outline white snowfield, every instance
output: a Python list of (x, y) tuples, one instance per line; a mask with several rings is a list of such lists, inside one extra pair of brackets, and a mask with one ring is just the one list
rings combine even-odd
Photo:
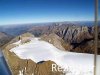
[[(17, 44), (18, 46), (14, 48), (13, 48), (9, 51), (13, 52), (22, 59), (30, 59), (37, 63), (37, 62), (42, 61), (46, 61), (50, 60), (55, 62), (58, 65), (65, 69), (68, 69), (69, 71), (69, 72), (65, 74), (67, 75), (93, 75), (94, 55), (90, 54), (80, 53), (71, 52), (67, 52), (57, 49), (56, 47), (49, 43), (45, 41), (41, 40), (38, 39), (40, 38), (32, 38), (30, 42), (23, 44), (19, 43), (21, 42), (19, 41), (15, 43), (12, 44)], [(52, 66), (51, 67), (52, 69)]]
[(96, 66), (96, 75), (100, 75), (100, 55), (97, 56), (97, 60), (96, 63), (97, 61)]

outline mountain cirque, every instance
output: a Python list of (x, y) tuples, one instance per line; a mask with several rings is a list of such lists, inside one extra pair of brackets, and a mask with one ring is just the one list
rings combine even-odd
[[(60, 23), (55, 24), (55, 22), (53, 25), (39, 26), (31, 26), (31, 28), (27, 29), (24, 34), (16, 35), (15, 38), (12, 39), (12, 36), (6, 34), (1, 32), (0, 35), (0, 42), (2, 38), (6, 42), (2, 43), (1, 44), (2, 48), (4, 49), (3, 52), (7, 61), (8, 61), (9, 66), (11, 69), (13, 75), (17, 75), (19, 74), (21, 75), (23, 73), (25, 75), (32, 75), (34, 73), (36, 75), (59, 75), (63, 73), (61, 72), (57, 72), (55, 73), (51, 72), (50, 68), (49, 68), (53, 62), (54, 64), (55, 62), (49, 60), (47, 61), (41, 61), (38, 63), (35, 62), (29, 59), (20, 59), (15, 53), (8, 51), (11, 49), (18, 46), (19, 45), (12, 44), (19, 41), (20, 40), (21, 40), (21, 44), (24, 44), (30, 42), (29, 36), (30, 37), (34, 38), (37, 37), (42, 38), (39, 40), (43, 40), (52, 44), (57, 48), (63, 51), (73, 52), (84, 53), (88, 53), (93, 54), (94, 52), (94, 27), (82, 26), (71, 24), (72, 25), (68, 24), (67, 25), (65, 24)], [(99, 50), (98, 51), (99, 55), (100, 54)], [(23, 30), (22, 34), (24, 32)], [(99, 40), (98, 44), (100, 42)], [(100, 31), (99, 34), (100, 36)], [(98, 49), (99, 49), (100, 49), (99, 47)], [(100, 38), (99, 39), (100, 41)]]
[(23, 34), (15, 38), (10, 42), (8, 43), (10, 44), (6, 45), (5, 49), (3, 51), (4, 54), (6, 59), (8, 62), (9, 66), (11, 69), (13, 75), (60, 75), (63, 73), (61, 72), (52, 72), (51, 69), (52, 64), (54, 64), (54, 62), (49, 60), (47, 61), (45, 61), (41, 62), (41, 61), (37, 63), (36, 63), (33, 61), (29, 59), (30, 60), (26, 59), (21, 59), (16, 55), (15, 54), (15, 53), (8, 51), (11, 49), (17, 46), (17, 45), (11, 43), (17, 42), (16, 41), (20, 40), (19, 37), (20, 37), (22, 41), (20, 42), (23, 44), (28, 42), (30, 41), (26, 41), (30, 39), (26, 37), (34, 38), (34, 36), (33, 35), (29, 33), (24, 33), (26, 34)]
[[(42, 36), (46, 37), (43, 39), (46, 40), (50, 38), (48, 37), (56, 38), (58, 37), (64, 41), (62, 44), (65, 46), (63, 46), (66, 50), (71, 51), (85, 53), (94, 53), (94, 27), (83, 26), (75, 25), (58, 24), (53, 24), (55, 25), (43, 26), (37, 26), (30, 29), (27, 31), (35, 35), (36, 36), (40, 36), (44, 37)], [(52, 35), (50, 34), (54, 34), (57, 36)]]
[[(63, 41), (62, 42), (60, 42), (62, 40), (61, 38), (54, 34), (50, 34), (50, 35), (48, 35), (48, 39), (44, 39), (45, 36), (41, 36), (41, 38), (38, 39), (31, 34), (29, 33), (26, 33), (16, 37), (16, 38), (14, 38), (11, 42), (8, 43), (8, 45), (6, 45), (6, 47), (4, 48), (3, 53), (4, 53), (6, 59), (12, 72), (13, 75), (64, 75), (63, 72), (55, 71), (55, 72), (52, 72), (51, 69), (52, 69), (52, 64), (54, 64), (56, 62), (56, 63), (61, 65), (61, 63), (60, 62), (61, 62), (67, 65), (67, 64), (70, 64), (70, 63), (67, 63), (71, 59), (65, 60), (65, 57), (67, 58), (67, 57), (72, 55), (73, 56), (73, 53), (69, 53), (64, 50), (62, 51), (60, 49), (64, 49), (62, 48), (63, 47), (61, 43), (63, 43)], [(92, 65), (92, 63), (89, 65), (90, 67), (89, 67), (89, 70), (87, 70), (84, 72), (81, 70), (79, 71), (79, 68), (77, 67), (77, 69), (74, 68), (72, 71), (72, 72), (69, 71), (68, 73), (70, 73), (73, 74), (74, 71), (75, 70), (75, 72), (78, 72), (78, 74), (82, 71), (82, 73), (86, 74), (88, 72), (89, 74), (92, 74), (92, 70), (91, 70), (92, 68), (91, 68), (92, 66), (90, 66), (90, 65)], [(74, 53), (75, 54), (75, 58), (74, 59), (77, 59), (77, 55), (79, 56), (80, 55), (81, 58), (86, 59), (86, 58), (83, 58), (83, 56), (85, 57), (85, 54), (76, 54)], [(93, 55), (88, 55), (86, 54), (86, 56), (88, 56), (89, 57), (89, 59), (91, 58), (91, 61), (92, 61), (92, 57), (93, 57)], [(47, 59), (46, 61), (43, 60), (43, 61), (39, 61), (39, 60), (42, 60), (42, 59)], [(59, 47), (60, 49), (56, 48), (57, 46)], [(56, 36), (57, 38), (55, 39), (54, 37)], [(57, 60), (54, 59), (55, 56)], [(90, 60), (85, 62), (90, 62)], [(54, 61), (51, 61), (52, 58)], [(61, 45), (61, 46), (58, 46), (58, 45)], [(63, 57), (60, 59), (60, 57)], [(39, 61), (39, 62), (36, 62), (36, 61)], [(77, 73), (74, 74), (77, 75)], [(44, 42), (43, 39), (45, 40)], [(53, 36), (51, 37), (51, 35)], [(60, 40), (59, 42), (58, 40)], [(46, 43), (45, 41), (47, 41)], [(15, 51), (14, 49), (16, 49)], [(16, 52), (18, 52), (18, 54)], [(23, 52), (25, 52), (24, 54)], [(41, 55), (43, 55), (42, 57)], [(49, 61), (48, 59), (50, 59)], [(64, 61), (64, 62), (62, 62), (62, 61)], [(41, 50), (41, 53), (40, 50)], [(77, 61), (77, 60), (74, 60)], [(60, 61), (60, 62), (57, 62)], [(41, 38), (43, 38), (41, 39)], [(50, 43), (52, 43), (50, 44)], [(42, 45), (44, 45), (42, 46)], [(19, 48), (17, 49), (17, 48)], [(27, 51), (29, 51), (27, 52)], [(31, 51), (33, 51), (31, 52)], [(20, 52), (22, 52), (20, 53)], [(32, 53), (34, 53), (32, 54)], [(20, 55), (21, 54), (21, 56)], [(38, 55), (38, 54), (40, 54)], [(72, 54), (70, 55), (70, 54)], [(52, 57), (53, 56), (53, 58)], [(31, 57), (29, 58), (29, 57)], [(36, 58), (34, 59), (34, 58)], [(58, 59), (59, 58), (59, 60)], [(63, 60), (61, 61), (61, 60)], [(56, 61), (54, 62), (54, 61)], [(50, 38), (49, 38), (50, 37)], [(16, 39), (16, 40), (15, 40)], [(28, 41), (27, 40), (28, 40)], [(58, 42), (57, 41), (58, 41)], [(57, 43), (56, 42), (57, 42)], [(33, 45), (34, 45), (34, 46)], [(34, 52), (35, 51), (35, 52)], [(39, 52), (40, 52), (40, 53)], [(47, 52), (47, 53), (46, 52)], [(33, 59), (32, 59), (33, 58)], [(80, 60), (80, 59), (79, 59)], [(83, 60), (82, 60), (83, 61)], [(65, 63), (66, 62), (66, 63)], [(64, 67), (64, 66), (63, 66)], [(74, 66), (73, 66), (74, 67)], [(82, 66), (81, 66), (82, 67)], [(78, 71), (79, 71), (79, 72)], [(67, 73), (66, 73), (67, 74)]]

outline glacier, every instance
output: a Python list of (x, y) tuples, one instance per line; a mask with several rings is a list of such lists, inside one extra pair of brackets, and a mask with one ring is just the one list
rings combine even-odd
[(42, 61), (46, 61), (50, 60), (55, 62), (58, 65), (65, 69), (69, 69), (71, 72), (65, 74), (68, 75), (93, 75), (94, 63), (94, 56), (93, 54), (79, 53), (64, 51), (61, 50), (55, 47), (54, 45), (42, 40), (39, 39), (41, 38), (32, 38), (30, 42), (23, 44), (21, 44), (21, 40), (17, 41), (19, 42), (12, 43), (14, 44), (18, 45), (17, 46), (11, 49), (10, 52), (14, 52), (19, 58), (20, 56), (20, 59), (30, 59), (37, 63), (37, 62)]

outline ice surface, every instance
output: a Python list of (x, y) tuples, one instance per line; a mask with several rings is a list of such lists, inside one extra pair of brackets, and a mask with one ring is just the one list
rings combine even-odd
[(63, 68), (69, 69), (71, 72), (65, 74), (68, 75), (93, 75), (93, 68), (94, 56), (91, 54), (79, 53), (71, 52), (67, 52), (60, 50), (51, 44), (45, 41), (39, 40), (39, 38), (33, 38), (35, 39), (31, 39), (31, 41), (27, 43), (23, 44), (19, 43), (21, 42), (19, 41), (13, 44), (18, 44), (20, 45), (16, 47), (11, 49), (10, 51), (13, 52), (22, 59), (30, 59), (37, 63), (37, 62), (41, 61), (45, 61), (49, 60), (53, 61)]
[(97, 60), (96, 63), (97, 61), (96, 68), (96, 75), (100, 75), (100, 55), (97, 56)]

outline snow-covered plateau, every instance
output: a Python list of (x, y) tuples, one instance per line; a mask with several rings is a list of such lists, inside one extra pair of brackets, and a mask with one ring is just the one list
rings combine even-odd
[[(41, 40), (38, 39), (40, 38), (32, 38), (30, 42), (23, 44), (21, 44), (21, 41), (19, 41), (15, 43), (12, 44), (16, 44), (18, 45), (10, 50), (10, 51), (15, 53), (16, 55), (22, 59), (30, 59), (37, 63), (37, 62), (42, 61), (46, 61), (50, 60), (55, 62), (58, 65), (65, 69), (68, 69), (69, 71), (69, 72), (65, 74), (67, 75), (93, 75), (93, 71), (94, 59), (94, 55), (92, 54), (81, 53), (69, 52), (60, 50), (51, 44), (45, 41)], [(52, 69), (52, 66), (51, 67)]]

